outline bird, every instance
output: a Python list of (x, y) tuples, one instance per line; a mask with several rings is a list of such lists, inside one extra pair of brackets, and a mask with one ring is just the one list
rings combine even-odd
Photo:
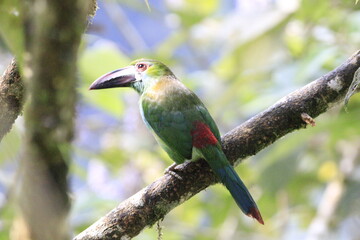
[(94, 81), (90, 86), (90, 90), (120, 87), (130, 87), (136, 90), (140, 95), (139, 103), (141, 116), (145, 124), (153, 134), (159, 144), (177, 165), (189, 160), (205, 159), (222, 184), (227, 188), (237, 204), (244, 214), (257, 220), (259, 223), (264, 224), (261, 214), (256, 204), (248, 190), (228, 160), (221, 147), (221, 139), (218, 127), (205, 106), (195, 93), (186, 87), (173, 73), (166, 65), (159, 61), (150, 59), (139, 59), (132, 62), (127, 67), (121, 68), (105, 74)]

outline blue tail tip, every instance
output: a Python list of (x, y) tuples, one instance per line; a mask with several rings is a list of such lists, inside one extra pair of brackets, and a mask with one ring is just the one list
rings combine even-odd
[(254, 208), (250, 208), (250, 209), (246, 215), (255, 219), (261, 224), (264, 225), (264, 222), (261, 215), (259, 211), (256, 207), (252, 207)]

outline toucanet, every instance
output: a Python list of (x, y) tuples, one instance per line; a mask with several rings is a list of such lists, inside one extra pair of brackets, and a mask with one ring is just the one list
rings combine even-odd
[(132, 62), (129, 66), (113, 71), (102, 76), (92, 83), (90, 89), (99, 89), (119, 87), (130, 87), (136, 90), (140, 95), (140, 99), (139, 104), (142, 118), (146, 125), (151, 131), (161, 146), (175, 162), (176, 164), (180, 164), (187, 160), (195, 160), (200, 158), (204, 158), (210, 166), (214, 173), (229, 191), (237, 204), (245, 214), (256, 219), (259, 223), (264, 224), (263, 220), (256, 204), (246, 187), (227, 159), (221, 147), (219, 130), (213, 119), (200, 99), (179, 80), (166, 65), (156, 60), (144, 59), (140, 59)]

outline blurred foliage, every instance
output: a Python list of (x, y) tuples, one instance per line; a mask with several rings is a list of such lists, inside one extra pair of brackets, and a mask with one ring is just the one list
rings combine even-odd
[(1, 41), (5, 42), (8, 47), (11, 51), (13, 53), (18, 57), (18, 61), (22, 61), (24, 50), (23, 25), (22, 26), (23, 17), (21, 14), (19, 0), (0, 0), (0, 31)]
[[(338, 66), (357, 50), (360, 43), (360, 7), (352, 0), (277, 0), (273, 1), (267, 0), (210, 0), (206, 1), (180, 0), (149, 1), (151, 12), (147, 8), (144, 0), (101, 1), (100, 7), (79, 54), (79, 102), (71, 180), (74, 199), (71, 222), (76, 233), (85, 228), (118, 204), (159, 177), (172, 161), (160, 148), (142, 122), (138, 109), (138, 96), (134, 91), (122, 89), (112, 89), (104, 91), (87, 91), (90, 83), (106, 72), (125, 66), (132, 60), (140, 57), (155, 58), (166, 63), (185, 84), (199, 95), (215, 119), (223, 134), (268, 107), (287, 94), (303, 86)], [(243, 215), (224, 188), (219, 185), (213, 186), (197, 195), (168, 214), (162, 223), (164, 239), (307, 239), (360, 239), (360, 211), (360, 97), (358, 93), (350, 99), (347, 113), (341, 104), (316, 119), (316, 126), (291, 133), (241, 164), (237, 170), (257, 201), (266, 224), (262, 226)], [(9, 232), (11, 209), (11, 179), (15, 179), (14, 163), (21, 148), (22, 122), (18, 121), (15, 128), (0, 145), (0, 220), (0, 232), (5, 234)], [(327, 201), (325, 191), (330, 191), (334, 181), (339, 183), (343, 189), (340, 200), (334, 203), (335, 211), (322, 221), (326, 228), (317, 228), (321, 234), (316, 235), (310, 228), (316, 225), (320, 204)], [(136, 239), (157, 239), (156, 226), (143, 231)], [(3, 234), (0, 239), (6, 239)]]

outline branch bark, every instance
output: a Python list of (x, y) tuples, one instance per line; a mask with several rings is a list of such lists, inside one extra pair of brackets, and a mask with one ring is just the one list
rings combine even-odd
[[(305, 128), (306, 124), (301, 116), (304, 112), (314, 118), (325, 112), (335, 104), (344, 99), (346, 93), (353, 79), (354, 73), (360, 66), (360, 50), (339, 67), (325, 75), (283, 98), (269, 108), (250, 119), (223, 136), (222, 141), (224, 152), (232, 164), (237, 165), (242, 159), (255, 154), (288, 133), (298, 129)], [(194, 162), (189, 162), (179, 165), (175, 169), (177, 175), (181, 176), (181, 179), (170, 174), (166, 174), (128, 199), (124, 201), (111, 211), (77, 236), (73, 240), (118, 239), (129, 239), (139, 234), (141, 230), (148, 226), (151, 226), (166, 215), (169, 211), (217, 181), (204, 159)]]
[(24, 89), (19, 72), (17, 64), (15, 60), (13, 60), (8, 67), (0, 80), (0, 142), (5, 135), (9, 132), (13, 124), (20, 113), (21, 113), (22, 109), (24, 94)]

